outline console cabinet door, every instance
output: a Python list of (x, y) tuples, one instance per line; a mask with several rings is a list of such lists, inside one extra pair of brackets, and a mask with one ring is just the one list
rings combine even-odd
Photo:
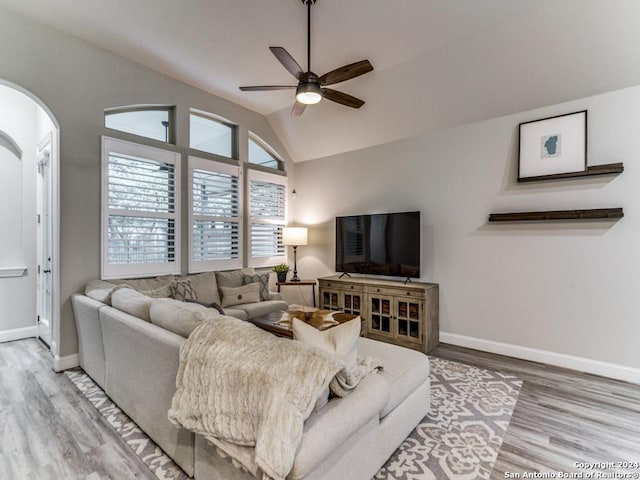
[(342, 309), (340, 300), (341, 296), (341, 291), (332, 289), (321, 288), (320, 299), (320, 308), (324, 310), (329, 310), (338, 311)]
[(393, 320), (394, 302), (393, 297), (384, 295), (368, 294), (368, 307), (367, 328), (368, 334), (378, 335), (391, 338), (394, 336)]
[(396, 328), (395, 335), (398, 340), (411, 343), (422, 344), (423, 340), (423, 301), (400, 297), (396, 299), (396, 315), (395, 313)]
[(342, 292), (342, 307), (345, 313), (356, 315), (361, 315), (363, 311), (363, 297), (362, 293), (358, 292)]

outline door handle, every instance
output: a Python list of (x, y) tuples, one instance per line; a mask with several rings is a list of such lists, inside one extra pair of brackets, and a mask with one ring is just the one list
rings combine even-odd
[(47, 269), (43, 270), (43, 273), (51, 273), (51, 270), (50, 269)]

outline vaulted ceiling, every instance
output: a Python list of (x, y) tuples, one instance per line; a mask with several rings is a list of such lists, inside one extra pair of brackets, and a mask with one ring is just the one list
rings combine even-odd
[(86, 41), (265, 115), (295, 161), (309, 160), (421, 134), (432, 129), (485, 119), (574, 99), (640, 83), (640, 1), (629, 0), (318, 0), (312, 11), (312, 71), (321, 74), (345, 64), (368, 58), (376, 70), (334, 87), (367, 101), (358, 111), (326, 100), (308, 108), (302, 117), (289, 116), (295, 91), (263, 92), (240, 92), (240, 85), (292, 84), (296, 82), (268, 50), (269, 46), (284, 46), (306, 70), (306, 8), (300, 0), (55, 0), (0, 0), (0, 6), (67, 32)]

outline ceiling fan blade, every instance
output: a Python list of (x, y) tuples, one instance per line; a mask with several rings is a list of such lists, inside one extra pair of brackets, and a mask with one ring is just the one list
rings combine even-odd
[(342, 82), (351, 79), (369, 72), (373, 70), (373, 67), (368, 60), (364, 60), (343, 66), (329, 72), (321, 76), (319, 80), (320, 85), (330, 85)]
[(296, 79), (301, 80), (304, 75), (304, 72), (300, 66), (292, 56), (282, 47), (268, 47), (274, 55), (280, 62)]
[(341, 104), (347, 106), (354, 108), (359, 108), (366, 103), (362, 100), (342, 92), (335, 90), (327, 88), (322, 88), (323, 96), (327, 99)]
[(301, 116), (304, 111), (307, 105), (297, 101), (296, 101), (292, 108), (291, 113), (290, 111), (291, 116)]
[(277, 86), (246, 86), (240, 87), (238, 88), (242, 91), (266, 91), (279, 90), (294, 89), (297, 87), (295, 86), (287, 86), (279, 85)]

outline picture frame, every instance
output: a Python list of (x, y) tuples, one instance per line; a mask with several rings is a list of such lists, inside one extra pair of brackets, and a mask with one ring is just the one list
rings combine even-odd
[(519, 132), (518, 182), (556, 178), (568, 174), (587, 171), (587, 110), (583, 110), (527, 122), (519, 123)]

